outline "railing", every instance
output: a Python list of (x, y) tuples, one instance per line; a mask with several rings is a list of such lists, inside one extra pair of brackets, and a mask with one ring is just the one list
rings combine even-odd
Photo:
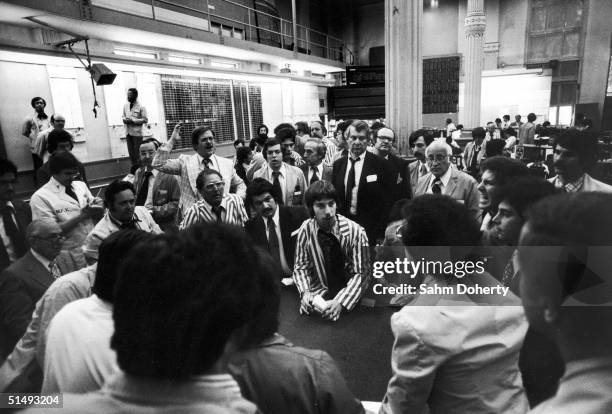
[[(352, 64), (353, 58), (352, 52), (346, 48), (344, 42), (340, 39), (302, 25), (296, 25), (297, 37), (293, 33), (293, 22), (274, 14), (276, 10), (263, 0), (253, 2), (256, 8), (258, 4), (262, 10), (254, 8), (229, 0), (211, 0), (191, 1), (191, 6), (168, 0), (136, 0), (139, 7), (145, 13), (137, 12), (133, 8), (118, 6), (113, 9), (129, 14), (137, 14), (158, 21), (169, 22), (183, 26), (211, 32), (226, 36), (264, 44), (328, 59)], [(92, 5), (100, 7), (107, 7), (104, 1), (97, 2), (93, 0)], [(143, 10), (150, 6), (150, 12)], [(195, 3), (203, 7), (193, 7)], [(180, 19), (180, 15), (185, 15), (185, 19)]]

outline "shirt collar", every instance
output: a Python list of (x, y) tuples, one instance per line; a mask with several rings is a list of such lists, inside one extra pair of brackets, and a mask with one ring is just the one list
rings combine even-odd
[(50, 266), (51, 261), (46, 258), (31, 248), (30, 251), (37, 261), (39, 261), (41, 264), (45, 269), (49, 269), (49, 264)]
[[(282, 162), (279, 172), (281, 177), (286, 177), (286, 163), (284, 162)], [(268, 164), (269, 176), (271, 178), (272, 178), (272, 174), (274, 171)]]
[[(367, 151), (364, 151), (356, 160), (356, 162), (359, 162), (364, 160), (365, 156)], [(352, 157), (350, 153), (348, 157), (349, 159), (349, 161)]]
[[(451, 167), (449, 167), (447, 171), (440, 177), (441, 182), (444, 187), (447, 187), (449, 180), (450, 182), (451, 172)], [(431, 182), (433, 185), (433, 182), (436, 178), (432, 173), (432, 178)]]
[(56, 192), (65, 192), (65, 189), (66, 187), (58, 181), (52, 176), (51, 177), (48, 184), (50, 184), (52, 188), (56, 190)]
[(566, 192), (570, 193), (577, 192), (581, 191), (584, 185), (585, 175), (586, 174), (582, 174), (577, 180), (567, 183), (564, 184), (560, 181), (562, 180), (558, 180), (560, 187), (564, 188)]
[[(125, 224), (113, 217), (109, 210), (107, 210), (107, 214), (108, 216), (110, 221), (118, 227), (120, 228)], [(134, 211), (131, 221), (136, 223), (140, 222), (140, 220)]]

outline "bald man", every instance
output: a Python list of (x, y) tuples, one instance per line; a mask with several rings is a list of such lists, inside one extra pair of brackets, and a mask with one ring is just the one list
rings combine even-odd
[(39, 133), (36, 137), (34, 141), (34, 149), (36, 153), (44, 162), (48, 161), (50, 154), (47, 150), (48, 138), (51, 131), (56, 130), (61, 131), (65, 130), (66, 118), (62, 114), (56, 113), (50, 117), (50, 126)]
[(24, 256), (12, 264), (0, 274), (0, 330), (3, 334), (1, 359), (5, 358), (25, 331), (29, 323), (35, 305), (53, 281), (50, 270), (51, 263), (60, 252), (61, 242), (63, 238), (60, 226), (54, 221), (45, 219), (32, 221), (26, 229), (26, 237), (31, 248)]
[(392, 191), (392, 201), (395, 202), (402, 199), (410, 199), (412, 194), (411, 184), (410, 179), (407, 175), (408, 169), (408, 161), (393, 154), (392, 150), (396, 140), (395, 134), (393, 130), (387, 127), (383, 127), (377, 131), (375, 145), (372, 152), (382, 158), (388, 161), (389, 166), (393, 173), (393, 182), (391, 183)]

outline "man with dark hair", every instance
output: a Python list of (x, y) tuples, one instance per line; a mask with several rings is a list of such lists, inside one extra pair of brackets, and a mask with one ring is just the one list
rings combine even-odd
[(148, 120), (146, 108), (138, 101), (138, 92), (136, 88), (129, 88), (127, 92), (127, 98), (128, 102), (124, 105), (122, 118), (123, 122), (126, 126), (126, 140), (128, 151), (132, 166), (138, 165), (138, 153), (143, 137), (143, 124), (147, 124)]
[(409, 145), (413, 154), (416, 159), (417, 160), (409, 164), (409, 171), (412, 196), (420, 178), (426, 175), (429, 171), (427, 165), (425, 153), (427, 148), (434, 140), (433, 135), (428, 131), (423, 129), (419, 129), (410, 134), (409, 141)]
[(451, 118), (447, 118), (445, 122), (446, 124), (445, 128), (446, 132), (446, 137), (450, 137), (452, 136), (452, 132), (456, 130), (456, 127)]
[(219, 172), (211, 169), (201, 171), (196, 180), (196, 186), (202, 197), (186, 211), (178, 229), (182, 230), (200, 223), (210, 222), (223, 223), (243, 227), (248, 218), (244, 205), (243, 199), (239, 196), (235, 194), (225, 194), (224, 189), (225, 184)]
[(510, 127), (510, 115), (506, 114), (504, 116), (503, 114), (502, 130), (505, 130)]
[(492, 204), (491, 196), (493, 191), (498, 188), (517, 178), (528, 176), (529, 172), (528, 168), (520, 161), (501, 156), (488, 158), (483, 161), (480, 168), (482, 172), (480, 183), (478, 184), (477, 189), (480, 195), (479, 200), (479, 207), (482, 213), (482, 221), (481, 230), (486, 233), (485, 239), (488, 239), (488, 235), (492, 216), (496, 214), (496, 205)]
[(520, 287), (522, 301), (530, 326), (555, 342), (565, 363), (565, 370), (555, 396), (536, 407), (531, 412), (535, 414), (571, 413), (594, 414), (612, 412), (612, 395), (609, 391), (612, 387), (612, 329), (610, 323), (612, 316), (612, 291), (609, 274), (611, 256), (609, 247), (612, 243), (612, 217), (607, 209), (602, 207), (612, 204), (612, 195), (600, 193), (565, 194), (547, 198), (534, 205), (526, 214), (526, 223), (521, 232), (519, 247), (519, 260), (522, 271)]
[(266, 139), (268, 138), (269, 130), (269, 129), (264, 123), (257, 128), (257, 136), (259, 137), (263, 137)]
[[(311, 131), (307, 122), (303, 121), (298, 121), (300, 122), (296, 122), (295, 127), (296, 147), (299, 154), (302, 155), (302, 153), (306, 140), (310, 138)], [(275, 128), (275, 135), (279, 136), (278, 135)]]
[(527, 117), (527, 123), (521, 125), (518, 131), (518, 135), (519, 145), (523, 145), (527, 144), (532, 145), (535, 143), (535, 138), (536, 124), (535, 126), (536, 115), (533, 113), (529, 113)]
[[(71, 152), (74, 146), (74, 138), (69, 132), (63, 129), (54, 129), (48, 133), (46, 150), (51, 155), (62, 152)], [(36, 181), (38, 186), (41, 186), (47, 183), (51, 177), (49, 162), (48, 159), (36, 172)], [(78, 168), (79, 173), (75, 180), (82, 181), (87, 184), (85, 169), (81, 162)]]
[[(268, 164), (255, 172), (254, 178), (264, 178), (274, 185), (282, 195), (280, 204), (290, 206), (294, 205), (298, 206), (303, 204), (303, 192), (307, 186), (303, 172), (300, 168), (289, 165), (283, 161), (281, 142), (277, 138), (272, 138), (267, 141), (262, 152)], [(285, 130), (281, 129), (278, 134)]]
[[(296, 137), (292, 129), (284, 128), (279, 130), (275, 138), (281, 143), (281, 147), (283, 154), (283, 161), (289, 165), (297, 167), (304, 165), (304, 161), (299, 153), (294, 150), (294, 148), (296, 145)], [(304, 142), (300, 142), (302, 153), (304, 148), (305, 140)]]
[(349, 147), (349, 155), (334, 162), (332, 182), (339, 193), (338, 212), (363, 226), (367, 233), (369, 241), (374, 245), (378, 239), (383, 239), (389, 211), (391, 206), (392, 186), (395, 182), (392, 171), (385, 160), (371, 153), (366, 150), (369, 133), (369, 126), (363, 121), (358, 120), (353, 122), (347, 131)]
[(169, 158), (173, 147), (180, 138), (181, 123), (177, 123), (169, 141), (158, 148), (152, 163), (153, 167), (165, 173), (180, 176), (180, 187), (181, 197), (179, 203), (179, 220), (194, 203), (202, 198), (196, 186), (196, 179), (201, 171), (207, 169), (214, 169), (220, 173), (225, 184), (224, 189), (225, 194), (229, 194), (230, 188), (234, 188), (236, 193), (244, 199), (246, 188), (245, 184), (235, 171), (232, 160), (215, 155), (216, 148), (215, 143), (215, 133), (211, 128), (202, 126), (194, 129), (191, 135), (191, 142), (196, 153), (191, 155), (182, 154), (177, 158), (173, 159)]
[(324, 319), (337, 320), (342, 311), (350, 311), (356, 306), (368, 285), (370, 274), (370, 261), (368, 237), (362, 226), (335, 212), (339, 196), (333, 185), (324, 181), (319, 181), (312, 184), (306, 192), (306, 205), (312, 218), (304, 222), (298, 230), (293, 278), (301, 297), (300, 312), (309, 315), (315, 308)]
[(560, 132), (554, 136), (553, 152), (554, 154), (554, 165), (556, 176), (549, 180), (558, 188), (565, 192), (578, 192), (595, 191), (612, 193), (612, 186), (606, 184), (591, 177), (588, 173), (596, 163), (597, 159), (597, 139), (595, 135), (585, 132), (581, 132), (575, 129), (568, 129), (570, 130)]
[(42, 393), (84, 393), (100, 389), (104, 383), (117, 369), (115, 352), (109, 347), (113, 329), (112, 313), (114, 298), (114, 290), (120, 267), (131, 250), (140, 243), (148, 242), (153, 236), (146, 232), (138, 230), (123, 230), (112, 234), (101, 243), (99, 249), (99, 258), (91, 296), (67, 304), (53, 318), (46, 333), (46, 343), (44, 363), (44, 378), (42, 388)]
[(46, 101), (40, 97), (34, 97), (31, 101), (31, 105), (35, 112), (34, 114), (28, 116), (24, 121), (21, 128), (21, 134), (28, 144), (32, 155), (34, 173), (41, 165), (42, 167), (43, 162), (36, 150), (35, 142), (39, 133), (47, 129), (51, 126), (49, 120), (49, 116), (45, 113)]
[(475, 219), (479, 217), (479, 197), (476, 180), (469, 175), (452, 167), (451, 169), (450, 156), (452, 152), (451, 146), (441, 141), (435, 141), (426, 148), (426, 156), (430, 172), (420, 179), (415, 190), (415, 195), (418, 196), (425, 194), (447, 195), (465, 205), (473, 214)]
[(136, 206), (144, 206), (151, 214), (153, 218), (163, 231), (176, 229), (176, 218), (180, 197), (180, 187), (176, 176), (166, 174), (156, 169), (152, 169), (152, 162), (156, 151), (160, 145), (159, 141), (153, 138), (149, 138), (144, 140), (139, 149), (140, 159), (140, 168), (134, 173), (134, 185), (136, 193)]
[(391, 170), (393, 180), (391, 184), (392, 192), (391, 202), (394, 203), (402, 199), (408, 199), (412, 197), (412, 190), (410, 184), (410, 180), (407, 175), (409, 171), (407, 161), (393, 154), (393, 147), (395, 143), (395, 134), (393, 130), (386, 127), (382, 127), (377, 131), (375, 145), (372, 153), (388, 161), (388, 166)]
[(51, 263), (60, 252), (62, 233), (56, 222), (48, 220), (35, 220), (28, 225), (26, 237), (30, 248), (25, 255), (13, 263), (0, 274), (0, 326), (2, 333), (0, 360), (4, 359), (12, 350), (15, 345), (25, 332), (30, 320), (36, 303), (53, 281), (50, 269)]
[(104, 195), (104, 203), (107, 210), (103, 218), (97, 223), (92, 231), (88, 235), (83, 246), (83, 252), (88, 259), (97, 260), (99, 247), (103, 241), (110, 235), (122, 229), (136, 229), (155, 234), (163, 233), (145, 206), (135, 206), (135, 188), (130, 182), (119, 180), (115, 180), (106, 187)]
[(477, 127), (472, 130), (473, 141), (469, 142), (466, 146), (463, 153), (465, 172), (469, 174), (473, 177), (477, 177), (480, 171), (479, 166), (485, 154), (485, 148), (483, 144), (485, 136), (485, 130), (481, 127)]
[(282, 195), (270, 182), (263, 178), (256, 178), (247, 188), (247, 204), (256, 215), (245, 223), (245, 231), (251, 236), (255, 244), (267, 250), (281, 268), (285, 277), (290, 277), (293, 269), (296, 237), (294, 233), (308, 217), (306, 211), (303, 207), (290, 207), (279, 205)]
[(326, 165), (324, 160), (327, 158), (327, 151), (328, 147), (324, 144), (320, 138), (311, 138), (306, 141), (304, 152), (304, 158), (306, 162), (301, 168), (306, 179), (307, 186), (319, 180), (323, 180), (331, 182), (332, 176), (332, 167)]
[(193, 227), (184, 232), (161, 235), (132, 249), (121, 267), (116, 285), (113, 308), (114, 331), (110, 346), (115, 350), (120, 370), (106, 382), (101, 392), (77, 395), (64, 395), (62, 412), (71, 413), (127, 412), (134, 413), (191, 412), (214, 413), (236, 412), (244, 414), (258, 413), (257, 407), (243, 398), (237, 383), (227, 372), (225, 365), (231, 354), (243, 341), (247, 329), (257, 311), (267, 303), (269, 292), (263, 290), (261, 278), (267, 277), (261, 259), (244, 231), (233, 226), (205, 224)]
[[(315, 120), (310, 123), (311, 138), (317, 138), (321, 139), (326, 148), (323, 164), (331, 168), (333, 165), (337, 150), (336, 144), (327, 137), (325, 132), (325, 127), (320, 120)], [(307, 141), (306, 139), (304, 146), (304, 152), (305, 150), (305, 146)], [(305, 159), (306, 155), (302, 154)]]
[(102, 200), (94, 198), (86, 184), (80, 181), (75, 181), (80, 163), (71, 152), (61, 152), (53, 155), (49, 161), (49, 167), (52, 176), (50, 180), (33, 194), (30, 201), (33, 220), (48, 218), (55, 220), (60, 226), (65, 237), (61, 247), (68, 250), (79, 249), (94, 226), (94, 219), (98, 218), (103, 214)]
[(230, 358), (229, 371), (240, 386), (243, 396), (256, 404), (263, 413), (313, 414), (317, 413), (340, 414), (351, 414), (364, 413), (364, 409), (360, 402), (353, 396), (333, 359), (324, 351), (313, 350), (295, 346), (278, 333), (280, 294), (278, 279), (281, 272), (277, 263), (264, 253), (262, 257), (266, 278), (261, 278), (262, 290), (268, 293), (264, 307), (257, 312), (249, 326), (247, 337), (240, 350)]
[(252, 182), (254, 173), (264, 166), (266, 164), (266, 160), (263, 154), (263, 148), (268, 140), (268, 136), (259, 136), (248, 144), (254, 153), (253, 158), (246, 172), (247, 182)]
[(27, 251), (27, 242), (25, 238), (25, 233), (27, 225), (31, 222), (32, 218), (31, 210), (27, 204), (15, 198), (15, 187), (17, 180), (17, 167), (9, 160), (0, 157), (0, 212), (2, 216), (2, 226), (0, 226), (0, 272), (24, 255)]

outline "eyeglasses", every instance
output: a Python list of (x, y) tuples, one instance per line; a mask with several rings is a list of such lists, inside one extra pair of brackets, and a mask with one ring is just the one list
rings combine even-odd
[(391, 142), (393, 141), (393, 138), (392, 137), (384, 136), (378, 136), (377, 138), (382, 141)]
[(66, 239), (66, 237), (62, 234), (57, 234), (46, 237), (32, 236), (32, 238), (47, 242), (60, 242)]
[(427, 161), (430, 162), (434, 162), (434, 161), (438, 162), (442, 162), (446, 160), (448, 157), (448, 155), (438, 154), (434, 155), (430, 155), (427, 157)]
[(223, 188), (225, 183), (223, 182), (218, 182), (216, 183), (211, 183), (206, 185), (205, 188), (205, 189), (210, 190)]

